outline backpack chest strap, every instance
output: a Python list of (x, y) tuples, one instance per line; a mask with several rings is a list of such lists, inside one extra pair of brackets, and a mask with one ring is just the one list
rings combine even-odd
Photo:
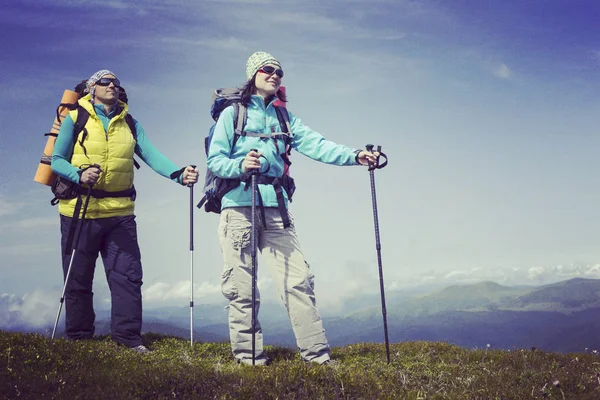
[(288, 140), (292, 137), (288, 134), (283, 132), (277, 133), (266, 134), (262, 133), (248, 132), (244, 131), (240, 133), (240, 136), (253, 137), (263, 138), (270, 139), (277, 139)]
[(280, 139), (286, 141), (291, 140), (291, 136), (289, 134), (281, 132), (282, 133), (272, 134), (266, 134), (242, 131), (239, 135), (241, 136), (252, 137), (257, 137), (263, 139), (273, 139), (275, 140)]
[(286, 164), (290, 165), (289, 159), (286, 155), (291, 152), (291, 147), (289, 144), (292, 138), (289, 134), (283, 132), (275, 134), (265, 134), (249, 132), (241, 132), (241, 134), (235, 137), (243, 136), (250, 137), (255, 137), (266, 140), (272, 139), (278, 153), (280, 153), (279, 147), (277, 141), (279, 139), (283, 140), (285, 144), (284, 149), (284, 153), (282, 156)]

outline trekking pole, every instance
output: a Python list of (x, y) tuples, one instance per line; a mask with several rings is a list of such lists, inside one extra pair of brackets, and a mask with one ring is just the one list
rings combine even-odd
[[(380, 169), (386, 166), (388, 161), (387, 156), (383, 153), (381, 153), (381, 146), (377, 146), (377, 151), (385, 158), (385, 162), (383, 164), (375, 166), (370, 162), (369, 163), (370, 180), (372, 197), (375, 234), (376, 245), (378, 264), (382, 311), (385, 343), (386, 349), (387, 363), (390, 364), (390, 357), (387, 322), (387, 314), (385, 298), (385, 294), (383, 274), (381, 252), (381, 245), (380, 240), (378, 216), (376, 195), (374, 171), (376, 169)], [(374, 146), (369, 143), (366, 147), (367, 151), (372, 152)]]
[(81, 235), (83, 229), (83, 225), (91, 194), (93, 183), (88, 188), (85, 201), (80, 220), (75, 223), (79, 225), (78, 228), (79, 228), (72, 246), (71, 257), (69, 261), (69, 264), (63, 287), (56, 318), (51, 338), (54, 339), (62, 308), (64, 302), (66, 290), (75, 255)]
[[(193, 184), (188, 184), (190, 191), (190, 242), (189, 246), (190, 252), (190, 346), (193, 346), (193, 314), (194, 300), (193, 293), (194, 281), (193, 277), (194, 265), (193, 250), (194, 252), (193, 227), (193, 202), (194, 204), (193, 195)], [(191, 166), (194, 168), (197, 166), (193, 165)]]
[[(189, 301), (190, 309), (190, 346), (193, 346), (193, 309), (194, 305), (193, 296), (193, 289), (194, 281), (193, 274), (194, 264), (193, 253), (194, 249), (193, 232), (193, 186), (195, 186), (191, 183), (186, 185), (190, 190), (190, 242), (189, 246), (190, 252), (190, 303)], [(181, 178), (181, 182), (183, 183), (183, 174), (187, 167), (184, 167), (170, 174), (170, 179), (177, 179)], [(196, 168), (195, 164), (190, 167)]]
[[(251, 177), (252, 195), (251, 220), (252, 229), (251, 236), (251, 247), (252, 269), (252, 365), (255, 365), (255, 350), (256, 320), (256, 282), (257, 278), (256, 245), (256, 204), (257, 200), (256, 196), (257, 186), (257, 178), (258, 170), (250, 170)], [(252, 149), (252, 151), (258, 152), (258, 149)]]

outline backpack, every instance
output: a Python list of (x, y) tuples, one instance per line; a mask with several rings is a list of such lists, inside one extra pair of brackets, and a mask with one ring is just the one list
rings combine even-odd
[[(234, 89), (218, 89), (213, 93), (212, 100), (211, 115), (215, 123), (211, 127), (208, 134), (205, 138), (205, 154), (208, 156), (210, 146), (216, 123), (222, 111), (230, 105), (234, 105), (234, 124), (235, 132), (232, 147), (233, 148), (241, 136), (248, 136), (279, 139), (284, 138), (286, 148), (282, 156), (287, 167), (291, 165), (289, 158), (291, 151), (291, 142), (293, 135), (290, 128), (289, 115), (286, 108), (281, 106), (275, 106), (282, 134), (273, 135), (259, 134), (244, 131), (247, 120), (247, 108), (241, 104), (241, 91), (235, 87)], [(221, 210), (221, 201), (224, 195), (238, 186), (245, 180), (220, 178), (207, 168), (203, 190), (204, 195), (198, 204), (198, 208), (204, 207), (205, 211), (219, 214)], [(257, 176), (258, 184), (269, 184), (273, 185), (277, 195), (279, 209), (284, 220), (284, 226), (290, 226), (281, 189), (285, 190), (291, 203), (295, 187), (293, 179), (289, 174), (290, 169), (286, 168), (286, 172), (280, 177)]]
[[(70, 111), (77, 110), (77, 117), (74, 123), (74, 127), (73, 146), (76, 142), (80, 132), (84, 131), (80, 141), (80, 143), (87, 157), (87, 152), (84, 143), (87, 133), (85, 126), (89, 118), (89, 112), (76, 102), (67, 104), (61, 103), (57, 108), (56, 117), (59, 124), (63, 122), (59, 110), (64, 107), (68, 108)], [(80, 185), (57, 176), (50, 188), (55, 197), (50, 201), (51, 205), (56, 205), (60, 199), (72, 199), (77, 197), (84, 191)], [(129, 113), (124, 118), (135, 140), (137, 140), (137, 132), (134, 119)], [(83, 80), (75, 86), (74, 90), (82, 99), (87, 93), (86, 84), (87, 80)], [(135, 189), (132, 188), (127, 190), (119, 192), (112, 192), (110, 197), (130, 197), (135, 198)], [(92, 196), (99, 198), (107, 197), (107, 192), (93, 189)], [(120, 87), (119, 100), (127, 103), (128, 99), (124, 88)], [(137, 170), (140, 168), (139, 163), (134, 159), (134, 164)], [(59, 134), (53, 133), (48, 133), (44, 136), (52, 135), (56, 136)]]

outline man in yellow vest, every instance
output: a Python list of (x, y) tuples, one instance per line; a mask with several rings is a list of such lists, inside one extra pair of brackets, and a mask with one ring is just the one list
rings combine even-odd
[[(95, 331), (92, 284), (96, 259), (101, 254), (111, 295), (111, 334), (115, 341), (142, 353), (150, 351), (142, 343), (141, 337), (142, 315), (142, 267), (134, 211), (135, 190), (133, 185), (134, 175), (134, 154), (138, 156), (156, 172), (183, 185), (194, 184), (198, 179), (198, 171), (193, 165), (180, 169), (152, 145), (140, 123), (128, 116), (128, 105), (119, 100), (120, 82), (114, 73), (108, 70), (99, 70), (87, 82), (88, 94), (79, 100), (78, 107), (65, 118), (56, 141), (52, 158), (52, 170), (62, 178), (78, 184), (84, 188), (83, 193), (91, 186), (91, 193), (65, 292), (66, 310), (66, 331), (68, 338), (74, 340), (91, 338)], [(69, 234), (81, 213), (75, 215), (77, 198), (59, 200), (59, 210), (61, 223), (63, 271), (66, 278), (71, 255)], [(78, 113), (89, 113), (85, 126), (79, 128), (76, 124)], [(135, 133), (130, 128), (130, 123), (135, 123)]]

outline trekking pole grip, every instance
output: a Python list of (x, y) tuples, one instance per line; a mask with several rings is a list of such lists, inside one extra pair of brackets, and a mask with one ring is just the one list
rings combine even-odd
[[(188, 185), (187, 183), (187, 187), (192, 188), (193, 188), (194, 184), (193, 183), (189, 183)], [(189, 165), (193, 168), (196, 168), (196, 165)], [(182, 179), (183, 181), (183, 176)]]
[[(372, 144), (369, 144), (365, 145), (365, 147), (368, 152), (372, 152), (374, 147), (374, 145)], [(369, 171), (373, 171), (375, 168), (371, 162), (369, 160), (368, 163), (368, 169)]]
[[(259, 174), (259, 169), (253, 169), (248, 173), (251, 175), (255, 175)], [(253, 148), (252, 150), (251, 148), (251, 151), (258, 152), (258, 149)]]
[[(381, 169), (388, 165), (388, 158), (386, 154), (381, 151), (383, 146), (379, 145), (378, 144), (376, 151), (380, 154), (377, 158), (378, 163), (376, 167), (373, 167), (372, 163), (369, 162), (369, 171), (371, 171), (375, 169)], [(367, 151), (371, 152), (373, 151), (375, 146), (371, 144), (368, 144), (365, 146)], [(386, 160), (382, 163), (379, 163), (380, 156), (381, 158), (382, 157)]]

